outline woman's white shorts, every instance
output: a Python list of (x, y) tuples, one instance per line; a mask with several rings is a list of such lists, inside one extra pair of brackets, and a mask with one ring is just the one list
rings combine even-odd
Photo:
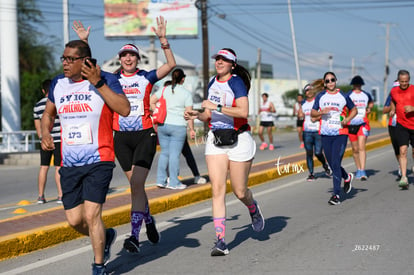
[(229, 159), (229, 160), (239, 162), (249, 161), (249, 160), (253, 159), (256, 151), (256, 144), (252, 136), (250, 131), (246, 131), (238, 135), (238, 141), (236, 144), (229, 146), (225, 146), (219, 147), (214, 145), (214, 134), (209, 130), (206, 142), (205, 155), (214, 155), (227, 154)]

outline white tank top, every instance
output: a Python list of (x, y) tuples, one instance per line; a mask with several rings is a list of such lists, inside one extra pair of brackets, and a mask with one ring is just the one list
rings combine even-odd
[(263, 122), (271, 122), (273, 121), (273, 117), (272, 113), (270, 109), (270, 101), (266, 101), (265, 103), (262, 102), (260, 106), (260, 120)]

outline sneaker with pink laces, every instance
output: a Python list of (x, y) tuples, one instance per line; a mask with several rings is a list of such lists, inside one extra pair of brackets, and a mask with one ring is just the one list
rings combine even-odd
[(272, 144), (270, 144), (269, 149), (271, 151), (275, 150), (274, 149), (274, 145)]
[(267, 143), (263, 142), (260, 147), (260, 150), (263, 150), (267, 148), (268, 147)]

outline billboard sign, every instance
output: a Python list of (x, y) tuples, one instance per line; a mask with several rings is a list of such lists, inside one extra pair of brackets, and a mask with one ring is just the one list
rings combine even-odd
[(167, 35), (170, 37), (197, 37), (198, 33), (198, 11), (195, 5), (196, 0), (104, 0), (104, 8), (105, 12), (104, 21), (104, 33), (106, 38), (115, 38), (138, 37), (146, 38), (154, 35), (151, 27), (156, 27), (156, 17), (163, 16), (167, 21)]

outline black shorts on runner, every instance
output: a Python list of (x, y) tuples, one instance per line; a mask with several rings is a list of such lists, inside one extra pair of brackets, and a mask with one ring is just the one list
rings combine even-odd
[(297, 119), (296, 124), (297, 127), (303, 127), (304, 119)]
[(60, 142), (56, 142), (55, 144), (54, 142), (55, 148), (55, 149), (51, 151), (44, 151), (41, 147), (40, 150), (40, 165), (43, 166), (50, 166), (50, 164), (52, 156), (53, 154), (54, 160), (54, 166), (61, 166), (61, 144)]
[(410, 143), (413, 148), (414, 148), (414, 130), (413, 130), (406, 128), (400, 124), (398, 123), (397, 122), (396, 133), (396, 137), (397, 143), (399, 146), (400, 147), (406, 145), (407, 147)]
[(100, 162), (92, 164), (76, 167), (62, 167), (59, 171), (61, 178), (61, 184), (63, 196), (62, 200), (65, 211), (71, 209), (81, 204), (85, 201), (89, 201), (101, 204), (105, 202), (110, 183), (111, 182), (115, 165), (113, 162)]
[(395, 155), (399, 155), (399, 147), (397, 139), (397, 127), (395, 126), (390, 126), (389, 124), (388, 129), (388, 130), (390, 137), (392, 145), (392, 146), (394, 150)]
[(116, 131), (114, 137), (114, 144), (115, 154), (124, 172), (125, 171), (130, 171), (133, 165), (145, 168), (150, 169), (156, 152), (157, 140), (157, 134), (153, 128), (142, 130), (141, 131), (123, 132)]
[(274, 125), (273, 121), (261, 121), (260, 124), (260, 126), (267, 127), (273, 127)]

